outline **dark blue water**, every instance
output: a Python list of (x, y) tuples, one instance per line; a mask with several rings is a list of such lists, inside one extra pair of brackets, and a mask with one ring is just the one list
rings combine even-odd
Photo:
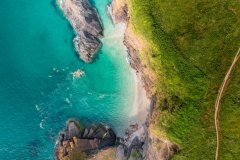
[[(104, 122), (110, 125), (120, 134), (133, 119), (130, 114), (133, 101), (134, 89), (134, 81), (128, 65), (125, 59), (126, 54), (125, 49), (122, 43), (124, 26), (113, 26), (106, 14), (105, 7), (109, 0), (95, 0), (94, 3), (98, 9), (104, 23), (105, 31), (105, 37), (103, 40), (103, 47), (99, 52), (98, 56), (93, 64), (85, 64), (77, 58), (72, 42), (74, 34), (69, 24), (57, 7), (55, 1), (49, 0), (0, 0), (0, 120), (0, 160), (27, 160), (34, 159), (38, 160), (53, 159), (53, 149), (57, 134), (64, 126), (67, 119), (74, 117), (80, 119), (83, 125), (94, 123)], [(85, 71), (86, 75), (78, 79), (73, 79), (72, 72), (80, 68)]]

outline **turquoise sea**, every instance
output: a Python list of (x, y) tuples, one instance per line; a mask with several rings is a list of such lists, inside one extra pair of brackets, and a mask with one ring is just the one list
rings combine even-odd
[[(0, 160), (42, 160), (53, 159), (53, 149), (58, 132), (63, 129), (68, 118), (77, 118), (81, 120), (82, 125), (94, 123), (104, 122), (110, 125), (118, 134), (122, 134), (124, 130), (134, 119), (130, 114), (133, 101), (134, 89), (134, 79), (126, 60), (126, 50), (122, 43), (123, 37), (124, 25), (113, 26), (105, 11), (105, 7), (111, 0), (96, 0), (92, 1), (97, 8), (104, 23), (105, 37), (102, 41), (103, 46), (93, 64), (85, 64), (77, 57), (73, 47), (72, 41), (74, 33), (71, 27), (58, 8), (56, 4), (55, 0), (0, 0), (0, 120)], [(83, 69), (86, 73), (84, 77), (77, 79), (73, 79), (71, 73), (79, 68)]]

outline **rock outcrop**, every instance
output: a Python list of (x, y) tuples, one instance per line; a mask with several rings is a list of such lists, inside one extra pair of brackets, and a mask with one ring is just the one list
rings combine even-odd
[(151, 146), (150, 144), (148, 150), (147, 154), (148, 160), (170, 160), (174, 155), (175, 154), (179, 152), (179, 146), (167, 140), (162, 140), (157, 137), (153, 135), (150, 135), (149, 138), (151, 142)]
[(121, 1), (113, 0), (107, 7), (107, 11), (110, 16), (111, 20), (112, 20), (113, 24), (118, 24), (116, 23), (125, 22), (125, 24), (128, 20), (128, 10), (127, 5), (125, 0), (119, 0)]
[(99, 49), (101, 47), (101, 43), (99, 39), (99, 38), (103, 37), (103, 29), (102, 24), (96, 10), (91, 4), (88, 0), (60, 0), (59, 5), (67, 19), (68, 19), (76, 34), (76, 38), (75, 36), (74, 41), (75, 48), (79, 55), (82, 60), (88, 63), (92, 61), (96, 53)]
[(64, 160), (69, 158), (73, 152), (80, 154), (80, 153), (84, 153), (88, 154), (93, 153), (98, 150), (107, 147), (114, 146), (116, 143), (116, 136), (113, 130), (106, 125), (102, 124), (97, 125), (99, 126), (92, 125), (91, 127), (87, 128), (80, 128), (80, 123), (76, 120), (73, 119), (68, 121), (66, 126), (67, 126), (65, 130), (59, 134), (59, 137), (55, 146), (54, 152), (55, 158), (55, 160)]
[[(148, 160), (149, 142), (149, 134), (148, 130), (151, 113), (156, 104), (156, 97), (154, 96), (151, 101), (147, 115), (147, 117), (145, 123), (140, 126), (137, 124), (131, 125), (130, 128), (127, 129), (125, 133), (125, 136), (119, 140), (119, 145), (117, 148), (116, 155), (116, 159), (118, 160), (122, 160), (129, 159), (131, 156), (131, 159), (146, 160), (144, 159)], [(137, 153), (138, 156), (133, 158), (132, 155)]]
[(116, 155), (116, 159), (119, 160), (125, 159), (129, 159), (134, 150), (140, 153), (141, 153), (141, 157), (138, 158), (144, 159), (143, 146), (146, 142), (148, 135), (148, 130), (146, 126), (147, 125), (144, 125), (139, 128), (138, 129), (138, 125), (134, 125), (137, 127), (133, 127), (131, 126), (126, 132), (126, 136), (120, 141), (120, 145), (117, 148)]

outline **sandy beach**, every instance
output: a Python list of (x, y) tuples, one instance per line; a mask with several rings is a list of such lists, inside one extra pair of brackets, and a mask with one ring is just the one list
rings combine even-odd
[(134, 85), (135, 91), (133, 92), (135, 92), (133, 104), (131, 114), (131, 116), (136, 117), (136, 121), (141, 125), (141, 124), (145, 123), (147, 116), (149, 108), (150, 103), (150, 99), (147, 96), (146, 91), (143, 86), (143, 82), (142, 82), (140, 73), (133, 69), (131, 71), (133, 75), (134, 79), (135, 87)]

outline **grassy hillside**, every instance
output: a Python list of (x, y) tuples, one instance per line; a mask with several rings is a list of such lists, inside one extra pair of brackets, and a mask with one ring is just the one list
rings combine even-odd
[[(131, 0), (131, 23), (133, 24), (135, 32), (144, 36), (149, 43), (149, 49), (146, 54), (150, 63), (148, 64), (156, 73), (158, 77), (157, 91), (160, 102), (156, 112), (161, 112), (156, 121), (156, 133), (165, 133), (167, 137), (181, 146), (182, 152), (175, 157), (175, 159), (214, 159), (215, 151), (214, 107), (214, 101), (216, 97), (223, 78), (235, 54), (240, 46), (240, 4), (238, 0), (204, 0), (199, 1), (175, 0)], [(240, 127), (236, 127), (240, 112), (240, 86), (239, 78), (240, 68), (238, 67), (229, 89), (225, 95), (222, 107), (220, 123), (222, 140), (220, 153), (223, 159), (237, 159), (234, 156), (240, 155), (240, 144), (235, 143), (236, 139), (240, 137)]]
[(240, 118), (240, 88), (239, 90), (240, 84), (240, 65), (238, 65), (238, 67), (235, 72), (232, 79), (232, 83), (230, 83), (229, 87), (225, 94), (225, 96), (223, 99), (220, 116), (221, 139), (220, 152), (220, 157), (222, 157), (222, 159), (232, 159), (234, 160), (239, 159), (240, 151), (240, 140), (239, 142), (240, 136), (240, 130), (239, 126)]

